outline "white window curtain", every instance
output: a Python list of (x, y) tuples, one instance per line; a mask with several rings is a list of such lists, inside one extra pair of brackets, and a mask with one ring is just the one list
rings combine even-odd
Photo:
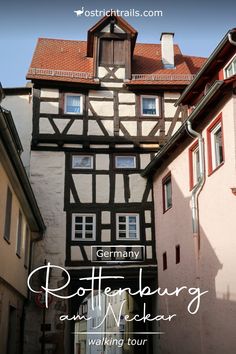
[(80, 101), (81, 101), (81, 97), (79, 96), (67, 96), (67, 112), (79, 113), (81, 112)]

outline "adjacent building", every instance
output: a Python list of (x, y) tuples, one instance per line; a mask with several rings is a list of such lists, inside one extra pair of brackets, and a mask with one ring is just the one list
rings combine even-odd
[[(45, 226), (21, 159), (22, 147), (11, 113), (0, 105), (0, 334), (0, 353), (5, 354), (22, 353), (23, 347), (25, 316), (25, 311), (28, 299), (27, 278), (31, 265), (31, 257), (33, 248), (35, 243), (42, 239), (45, 230)], [(0, 104), (4, 96), (3, 90), (0, 87)]]
[(235, 220), (236, 206), (236, 32), (234, 28), (226, 34), (197, 75), (178, 100), (177, 105), (187, 105), (189, 114), (181, 127), (169, 141), (157, 154), (142, 174), (153, 178), (156, 230), (156, 245), (158, 264), (158, 284), (162, 288), (174, 289), (181, 286), (200, 287), (202, 291), (208, 290), (207, 294), (202, 297), (200, 309), (196, 315), (190, 315), (186, 309), (190, 298), (186, 293), (176, 298), (158, 298), (158, 310), (162, 313), (176, 313), (177, 317), (172, 324), (162, 322), (160, 329), (166, 333), (160, 337), (159, 348), (161, 353), (189, 354), (191, 347), (191, 354), (208, 353), (221, 353), (230, 354), (235, 351), (236, 341), (233, 328), (236, 316), (235, 248), (236, 244), (235, 236), (236, 224)]

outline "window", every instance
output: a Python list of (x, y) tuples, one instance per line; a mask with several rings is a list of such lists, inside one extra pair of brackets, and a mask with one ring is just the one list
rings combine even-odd
[(28, 225), (26, 225), (25, 234), (25, 245), (24, 249), (25, 247), (24, 260), (24, 265), (27, 269), (28, 267), (29, 260), (30, 246), (30, 231)]
[(165, 212), (172, 207), (172, 188), (171, 179), (171, 175), (170, 173), (162, 180), (163, 192), (163, 211)]
[(208, 164), (208, 171), (210, 175), (215, 169), (216, 169), (220, 166), (221, 166), (224, 161), (224, 157), (223, 136), (223, 130), (222, 119), (222, 115), (220, 115), (210, 126), (207, 131), (208, 145), (208, 155), (209, 159)]
[(139, 215), (137, 214), (117, 214), (117, 239), (120, 240), (138, 240), (140, 236), (139, 235)]
[(132, 168), (136, 168), (136, 156), (116, 156), (115, 159), (115, 167), (117, 168), (126, 169)]
[(9, 243), (10, 239), (10, 235), (11, 223), (12, 205), (12, 193), (9, 187), (8, 186), (7, 193), (6, 205), (5, 214), (5, 218), (4, 233), (4, 237)]
[(125, 51), (124, 40), (112, 39), (102, 39), (100, 40), (99, 59), (99, 65), (106, 65), (104, 66), (111, 65), (124, 65), (125, 63)]
[(189, 159), (190, 177), (190, 189), (194, 189), (193, 188), (197, 183), (199, 181), (200, 175), (200, 158), (198, 142), (195, 142), (191, 148), (190, 146), (189, 153)]
[(89, 155), (73, 155), (72, 158), (72, 168), (75, 169), (92, 169), (93, 167), (93, 156)]
[(230, 63), (225, 69), (225, 78), (228, 78), (236, 74), (236, 57), (234, 57), (232, 61)]
[(163, 254), (163, 270), (166, 270), (167, 268), (167, 254), (165, 251)]
[(96, 218), (95, 214), (72, 214), (72, 240), (76, 241), (77, 240), (95, 240), (96, 220)]
[(144, 116), (159, 116), (159, 97), (155, 96), (141, 96), (141, 114)]
[(68, 114), (82, 114), (83, 112), (83, 96), (79, 94), (66, 93), (68, 94), (65, 94), (65, 101), (64, 112)]
[(21, 254), (22, 238), (22, 234), (23, 222), (22, 213), (19, 209), (18, 221), (17, 236), (17, 246), (16, 253), (20, 258)]
[(176, 248), (176, 264), (180, 263), (180, 245), (177, 245)]

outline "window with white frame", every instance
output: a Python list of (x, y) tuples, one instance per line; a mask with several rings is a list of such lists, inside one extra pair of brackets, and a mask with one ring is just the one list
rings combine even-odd
[(115, 159), (115, 167), (118, 168), (125, 169), (132, 168), (136, 168), (136, 156), (116, 156)]
[(68, 114), (82, 114), (83, 112), (83, 96), (80, 94), (66, 93), (65, 95), (64, 112)]
[(211, 131), (210, 137), (211, 141), (211, 146), (212, 164), (212, 168), (213, 170), (217, 168), (224, 160), (223, 153), (223, 144), (222, 129), (222, 125), (220, 121)]
[(144, 116), (159, 116), (159, 97), (157, 96), (148, 96), (144, 95), (146, 96), (141, 96), (141, 115)]
[(171, 178), (171, 174), (169, 174), (163, 179), (162, 183), (163, 187), (163, 211), (165, 212), (172, 207), (172, 187)]
[(96, 232), (96, 215), (94, 214), (72, 214), (72, 240), (76, 241), (79, 240), (95, 240)]
[(93, 156), (89, 155), (73, 155), (72, 158), (72, 168), (75, 169), (92, 169), (93, 167)]
[(139, 215), (137, 214), (118, 214), (116, 215), (117, 233), (117, 239), (120, 240), (139, 240), (140, 236), (139, 227)]
[(226, 66), (225, 71), (225, 78), (228, 78), (236, 74), (236, 56), (235, 56), (232, 61), (227, 65), (229, 66)]

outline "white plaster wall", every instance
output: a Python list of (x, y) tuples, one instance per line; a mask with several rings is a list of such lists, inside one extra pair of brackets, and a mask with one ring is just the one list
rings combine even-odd
[(109, 203), (110, 190), (110, 186), (109, 175), (97, 175), (96, 178), (96, 202), (99, 203)]
[(138, 174), (132, 174), (129, 176), (130, 182), (130, 197), (129, 202), (141, 202), (142, 200), (142, 199), (146, 185), (146, 179), (145, 179)]
[(125, 202), (124, 195), (124, 182), (123, 175), (121, 174), (116, 174), (115, 183), (115, 203), (123, 203)]
[(53, 134), (55, 133), (52, 126), (49, 121), (48, 118), (40, 118), (39, 123), (39, 130), (40, 134)]
[(91, 203), (92, 201), (92, 177), (91, 175), (83, 174), (75, 174), (74, 173), (73, 178), (78, 195), (81, 203)]
[(59, 102), (41, 102), (40, 105), (40, 112), (43, 113), (54, 114), (58, 114), (59, 112)]
[(120, 103), (135, 103), (135, 94), (131, 93), (118, 93), (119, 104)]
[(45, 258), (53, 264), (63, 266), (65, 259), (66, 220), (66, 215), (64, 211), (64, 187), (65, 156), (63, 152), (51, 152), (31, 151), (31, 172), (30, 179), (38, 204), (46, 225), (47, 229), (44, 239), (36, 244), (35, 249), (35, 265), (38, 264), (42, 265)]
[(30, 158), (30, 150), (32, 130), (32, 101), (30, 95), (18, 95), (16, 96), (6, 96), (2, 103), (3, 107), (11, 111), (13, 119), (21, 141), (24, 150), (21, 156), (24, 165), (28, 174), (29, 174)]
[(122, 123), (125, 128), (131, 136), (136, 136), (137, 134), (137, 122), (133, 121), (129, 122), (125, 121), (122, 121)]
[(100, 99), (107, 98), (113, 98), (113, 91), (105, 90), (90, 90), (89, 93), (89, 97), (94, 98), (102, 98)]
[(150, 154), (140, 154), (140, 165), (141, 169), (147, 168), (146, 167), (150, 161), (151, 159), (151, 158)]
[(59, 90), (57, 89), (50, 89), (42, 88), (41, 91), (41, 97), (44, 98), (59, 98)]
[(157, 123), (156, 121), (152, 122), (154, 121), (142, 121), (142, 135), (144, 136), (148, 136), (148, 135), (155, 126)]
[(103, 154), (96, 154), (96, 169), (99, 170), (109, 170), (109, 155)]
[(116, 70), (115, 75), (118, 79), (125, 79), (125, 68), (118, 68), (120, 69)]
[(119, 104), (119, 116), (122, 117), (126, 117), (124, 116), (130, 117), (134, 117), (135, 115), (135, 105), (129, 105), (123, 104)]
[(75, 120), (70, 128), (67, 133), (69, 135), (82, 135), (83, 133), (83, 121), (81, 120)]
[[(97, 114), (97, 115), (101, 116), (105, 116), (110, 117), (108, 116), (113, 116), (114, 114), (113, 102), (109, 101), (105, 102), (101, 101), (92, 101), (92, 99), (91, 98), (90, 103), (91, 105)], [(88, 114), (91, 115), (92, 115), (92, 113)]]
[(165, 117), (173, 117), (175, 114), (177, 109), (174, 105), (174, 103), (172, 103), (164, 102), (164, 111)]

